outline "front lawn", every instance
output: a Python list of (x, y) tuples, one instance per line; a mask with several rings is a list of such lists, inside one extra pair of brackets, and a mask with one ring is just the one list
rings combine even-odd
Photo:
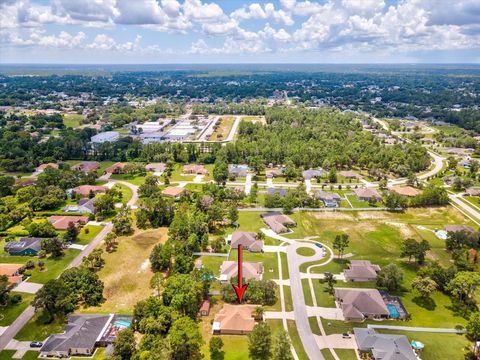
[[(279, 279), (278, 270), (278, 262), (276, 253), (254, 253), (247, 251), (243, 251), (243, 261), (248, 262), (261, 262), (263, 265), (263, 279)], [(238, 257), (238, 250), (232, 249), (230, 252), (228, 260), (237, 261)]]
[(112, 174), (110, 179), (121, 180), (130, 183), (134, 185), (139, 186), (143, 184), (145, 179), (146, 175), (142, 176), (140, 175), (134, 176), (126, 174)]
[(82, 228), (78, 236), (78, 239), (76, 243), (83, 245), (86, 245), (90, 243), (98, 234), (102, 229), (104, 227), (97, 225), (87, 225)]
[(57, 333), (61, 333), (64, 331), (65, 319), (57, 319), (50, 323), (46, 323), (47, 319), (43, 312), (40, 311), (35, 314), (17, 334), (15, 337), (16, 340), (27, 341), (43, 341), (52, 334)]
[(24, 293), (12, 292), (9, 294), (14, 295), (19, 294), (23, 297), (20, 303), (14, 304), (10, 304), (6, 306), (0, 306), (0, 326), (8, 326), (26, 309), (33, 299), (35, 295)]

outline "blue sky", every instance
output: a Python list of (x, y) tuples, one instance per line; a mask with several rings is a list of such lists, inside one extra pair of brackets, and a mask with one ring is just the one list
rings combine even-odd
[(220, 0), (205, 1), (201, 0), (0, 0), (0, 63), (480, 63), (480, 0), (286, 0), (266, 1)]

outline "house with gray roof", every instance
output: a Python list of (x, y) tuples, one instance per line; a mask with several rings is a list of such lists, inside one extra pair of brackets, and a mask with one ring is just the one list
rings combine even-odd
[(324, 203), (326, 207), (338, 207), (341, 200), (341, 198), (339, 194), (338, 193), (322, 191), (317, 191), (314, 196), (315, 199), (320, 200)]
[(258, 240), (256, 234), (253, 232), (249, 232), (235, 231), (232, 235), (230, 244), (233, 249), (237, 248), (239, 244), (242, 245), (243, 249), (253, 252), (263, 252), (263, 245), (264, 245), (263, 241)]
[(113, 314), (109, 315), (79, 315), (75, 314), (70, 316), (64, 332), (60, 334), (54, 334), (49, 337), (40, 350), (40, 357), (60, 357), (81, 356), (90, 356), (94, 353), (95, 349), (102, 338), (109, 328), (114, 316)]
[(374, 329), (364, 328), (354, 328), (353, 330), (359, 351), (364, 352), (371, 352), (374, 360), (417, 360), (417, 357), (410, 344), (407, 337), (403, 335), (380, 334), (376, 333)]
[(271, 195), (276, 194), (277, 194), (282, 198), (286, 196), (288, 192), (288, 190), (283, 188), (273, 188), (271, 187), (267, 189), (267, 194)]
[(41, 250), (41, 243), (44, 238), (27, 237), (21, 238), (17, 241), (8, 241), (4, 247), (4, 251), (9, 253), (9, 255), (16, 256), (37, 256), (39, 251)]
[(359, 282), (372, 281), (376, 280), (377, 276), (381, 269), (378, 265), (374, 264), (367, 260), (351, 260), (348, 268), (344, 270), (344, 275), (346, 280), (351, 281)]
[(295, 220), (294, 222), (290, 217), (279, 212), (270, 212), (261, 215), (262, 218), (266, 225), (268, 225), (274, 232), (278, 234), (288, 232), (290, 227), (296, 226)]
[(249, 169), (248, 165), (244, 164), (230, 164), (229, 163), (228, 168), (229, 177), (237, 178), (238, 177), (246, 177)]
[(87, 199), (89, 198), (82, 198), (84, 199), (80, 199), (77, 205), (67, 205), (63, 208), (62, 209), (63, 212), (74, 213), (86, 213), (93, 214), (95, 213), (95, 209), (94, 204), (95, 198)]
[(354, 192), (358, 199), (364, 201), (370, 201), (370, 199), (374, 199), (376, 201), (381, 201), (381, 195), (375, 189), (371, 188), (359, 188), (354, 190)]
[(325, 175), (325, 171), (323, 169), (319, 168), (320, 169), (312, 169), (304, 170), (302, 173), (302, 177), (307, 180), (314, 178), (317, 178), (322, 176)]
[(335, 288), (335, 299), (338, 305), (342, 310), (344, 317), (346, 321), (362, 321), (366, 319), (386, 319), (390, 317), (390, 313), (384, 300), (380, 292), (376, 289), (350, 288)]

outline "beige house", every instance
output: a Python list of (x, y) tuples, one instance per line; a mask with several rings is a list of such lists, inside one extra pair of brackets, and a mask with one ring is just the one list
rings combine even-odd
[[(242, 275), (246, 280), (253, 279), (260, 280), (262, 276), (263, 268), (262, 263), (256, 262), (242, 262)], [(238, 277), (238, 265), (237, 261), (224, 261), (220, 268), (220, 281), (224, 282), (228, 282), (232, 277)]]
[(349, 281), (361, 282), (368, 281), (375, 281), (377, 277), (379, 271), (381, 270), (379, 266), (375, 264), (371, 264), (371, 262), (367, 260), (351, 260), (348, 268), (344, 270), (344, 275), (346, 280)]
[(214, 334), (223, 335), (244, 335), (250, 333), (253, 329), (255, 325), (253, 314), (258, 305), (240, 305), (224, 304), (223, 308), (219, 312), (215, 317), (212, 326)]
[(335, 299), (338, 305), (342, 310), (345, 320), (350, 321), (362, 321), (366, 319), (387, 319), (390, 315), (389, 311), (380, 293), (377, 289), (347, 288), (335, 288)]
[(181, 197), (181, 196), (185, 191), (185, 189), (180, 187), (167, 187), (162, 191), (162, 195), (173, 198), (177, 199)]
[(252, 232), (247, 232), (237, 231), (232, 234), (232, 236), (230, 244), (232, 248), (236, 249), (240, 243), (244, 249), (253, 252), (262, 252), (264, 243), (256, 238), (256, 234)]
[(377, 201), (381, 201), (381, 197), (379, 193), (374, 189), (370, 188), (358, 188), (360, 189), (355, 189), (354, 192), (358, 199), (364, 201), (370, 201), (370, 199), (373, 199)]
[(207, 174), (207, 170), (203, 165), (191, 164), (189, 165), (187, 165), (183, 166), (183, 174), (190, 174), (201, 175), (205, 175)]
[(276, 212), (272, 213), (267, 213), (262, 215), (263, 220), (274, 232), (278, 234), (288, 232), (290, 227), (297, 225), (291, 218), (286, 215)]
[(391, 191), (403, 196), (409, 197), (413, 197), (419, 194), (419, 191), (416, 189), (410, 186), (406, 186), (402, 187), (398, 186), (394, 186), (389, 189)]

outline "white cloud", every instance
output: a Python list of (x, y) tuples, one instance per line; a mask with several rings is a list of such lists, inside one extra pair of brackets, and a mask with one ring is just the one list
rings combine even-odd
[(2, 43), (15, 46), (37, 46), (53, 48), (60, 48), (71, 49), (80, 47), (85, 39), (85, 33), (79, 32), (74, 35), (64, 31), (62, 31), (57, 35), (48, 35), (42, 30), (36, 29), (32, 29), (27, 36), (20, 36), (17, 32), (4, 29), (0, 33), (0, 38)]
[(202, 3), (201, 0), (185, 0), (183, 7), (183, 11), (187, 18), (195, 21), (202, 22), (217, 22), (225, 19), (226, 16), (220, 6), (214, 2), (210, 3)]
[(140, 51), (141, 49), (140, 45), (141, 37), (140, 35), (137, 35), (134, 42), (117, 43), (114, 39), (109, 36), (105, 34), (100, 34), (95, 37), (92, 43), (86, 45), (86, 49), (91, 49), (107, 51), (132, 51), (136, 50)]
[(235, 19), (241, 20), (258, 19), (266, 19), (271, 18), (280, 23), (290, 26), (294, 24), (294, 20), (292, 19), (291, 15), (283, 10), (275, 10), (274, 4), (270, 3), (265, 4), (263, 8), (259, 3), (251, 3), (248, 7), (244, 7), (236, 10), (232, 12), (230, 16)]

